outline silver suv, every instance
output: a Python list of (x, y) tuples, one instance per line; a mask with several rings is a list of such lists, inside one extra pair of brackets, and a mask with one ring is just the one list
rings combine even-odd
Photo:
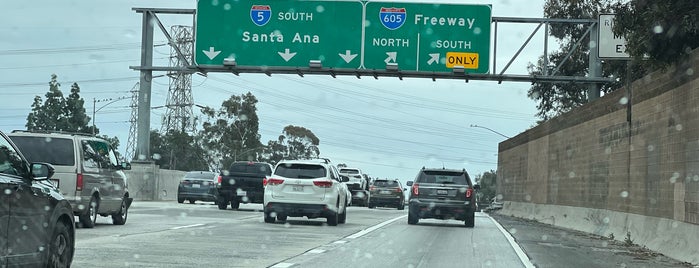
[(344, 183), (349, 179), (345, 176), (340, 176), (337, 170), (328, 160), (322, 159), (312, 160), (282, 160), (276, 166), (273, 175), (264, 181), (264, 222), (273, 223), (277, 220), (285, 221), (287, 217), (306, 217), (310, 219), (322, 217), (326, 218), (328, 226), (335, 226), (339, 223), (345, 223), (347, 214), (347, 206), (348, 192)]
[(408, 181), (406, 185), (411, 186), (409, 202), (409, 207), (408, 224), (417, 224), (420, 218), (450, 219), (463, 220), (466, 227), (474, 227), (476, 205), (476, 195), (475, 191), (480, 189), (479, 185), (474, 184), (465, 170), (437, 169), (426, 169), (423, 167), (416, 177), (415, 181)]
[(111, 145), (105, 140), (83, 134), (75, 134), (51, 132), (41, 132), (14, 131), (8, 135), (30, 162), (43, 162), (52, 164), (55, 169), (55, 173), (51, 180), (61, 193), (70, 203), (76, 216), (79, 216), (79, 221), (83, 227), (90, 228), (94, 227), (98, 215), (111, 216), (114, 225), (122, 225), (126, 222), (130, 205), (133, 199), (129, 197), (127, 178), (123, 171), (131, 168), (130, 163), (122, 163), (118, 160), (115, 152)]

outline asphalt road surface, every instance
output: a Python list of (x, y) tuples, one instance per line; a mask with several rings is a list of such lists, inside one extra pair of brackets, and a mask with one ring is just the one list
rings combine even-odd
[[(100, 216), (94, 229), (78, 228), (76, 232), (76, 250), (72, 267), (324, 267), (534, 267), (530, 259), (533, 251), (537, 267), (619, 267), (619, 262), (609, 262), (610, 266), (589, 266), (575, 258), (565, 258), (560, 266), (547, 266), (571, 248), (563, 248), (554, 254), (527, 249), (533, 245), (525, 240), (521, 249), (507, 230), (520, 223), (517, 219), (499, 217), (508, 225), (504, 228), (484, 212), (476, 214), (476, 228), (465, 228), (462, 221), (422, 219), (418, 225), (407, 225), (407, 209), (402, 211), (386, 208), (369, 209), (364, 207), (352, 207), (348, 209), (347, 223), (336, 226), (327, 226), (324, 219), (288, 218), (287, 222), (264, 224), (260, 204), (242, 204), (240, 210), (220, 210), (211, 203), (179, 204), (175, 202), (135, 202), (130, 209), (127, 225), (120, 226), (112, 225), (110, 218)], [(537, 229), (541, 233), (561, 232), (554, 228), (544, 226)], [(640, 260), (627, 267), (642, 267), (645, 260)], [(587, 258), (594, 258), (597, 252), (591, 250)], [(526, 228), (520, 227), (520, 231), (514, 233), (516, 238)], [(665, 267), (685, 267), (681, 266), (660, 266)]]

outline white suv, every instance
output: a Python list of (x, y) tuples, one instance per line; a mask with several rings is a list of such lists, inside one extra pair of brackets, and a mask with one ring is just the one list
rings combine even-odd
[(339, 170), (340, 174), (349, 177), (349, 182), (346, 183), (350, 190), (368, 190), (368, 183), (364, 176), (364, 175), (360, 169), (344, 167)]
[(264, 222), (273, 223), (277, 220), (284, 221), (289, 217), (326, 218), (328, 225), (335, 226), (339, 223), (345, 223), (348, 192), (343, 182), (349, 179), (344, 176), (340, 176), (336, 168), (326, 159), (316, 159), (312, 160), (282, 160), (276, 166), (273, 175), (265, 180), (264, 199)]

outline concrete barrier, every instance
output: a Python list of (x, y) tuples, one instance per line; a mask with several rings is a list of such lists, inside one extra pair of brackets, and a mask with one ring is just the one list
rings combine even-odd
[(502, 209), (496, 213), (532, 220), (565, 228), (572, 229), (606, 237), (613, 236), (616, 241), (625, 241), (628, 233), (633, 243), (644, 246), (651, 250), (658, 252), (675, 259), (699, 265), (699, 226), (692, 224), (665, 218), (647, 216), (601, 209), (519, 202), (505, 201)]
[(147, 162), (132, 162), (132, 169), (125, 172), (128, 178), (128, 185), (130, 196), (139, 201), (165, 201), (176, 200), (177, 193), (177, 189), (180, 179), (183, 178), (186, 172), (182, 171), (161, 169), (153, 163)]

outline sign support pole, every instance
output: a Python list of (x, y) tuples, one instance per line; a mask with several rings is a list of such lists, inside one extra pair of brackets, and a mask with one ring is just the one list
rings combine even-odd
[(135, 160), (150, 161), (150, 117), (151, 95), (152, 70), (147, 67), (152, 67), (153, 59), (153, 44), (154, 26), (152, 22), (155, 18), (151, 11), (143, 11), (142, 33), (141, 66), (146, 67), (140, 70), (140, 86), (138, 96), (137, 140), (137, 144), (135, 156)]
[[(590, 37), (589, 58), (588, 63), (589, 61), (589, 77), (594, 78), (600, 78), (602, 75), (601, 65), (601, 61), (598, 54), (599, 38), (599, 23), (595, 23), (591, 28)], [(600, 97), (600, 84), (589, 84), (587, 93), (588, 99), (588, 103)], [(591, 47), (594, 45), (596, 47)]]

